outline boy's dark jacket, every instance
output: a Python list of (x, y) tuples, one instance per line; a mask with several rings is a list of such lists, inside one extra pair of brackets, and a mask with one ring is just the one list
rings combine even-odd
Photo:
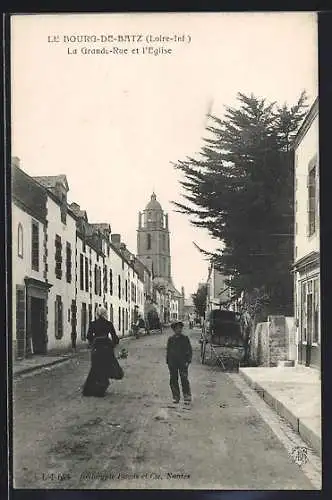
[(186, 363), (191, 363), (192, 357), (192, 349), (190, 341), (188, 337), (182, 334), (178, 335), (174, 334), (168, 338), (167, 346), (166, 363), (169, 365), (176, 365), (180, 366)]

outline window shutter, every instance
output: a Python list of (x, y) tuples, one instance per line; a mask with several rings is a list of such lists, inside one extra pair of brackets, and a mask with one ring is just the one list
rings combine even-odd
[(54, 326), (55, 332), (54, 330), (55, 336), (58, 340), (58, 300), (56, 300), (54, 306), (55, 316), (54, 314), (55, 321)]
[(32, 245), (31, 249), (32, 253), (32, 269), (36, 271), (39, 271), (39, 226), (37, 222), (33, 221), (32, 222)]
[(59, 338), (61, 339), (63, 335), (63, 305), (61, 301), (59, 303)]

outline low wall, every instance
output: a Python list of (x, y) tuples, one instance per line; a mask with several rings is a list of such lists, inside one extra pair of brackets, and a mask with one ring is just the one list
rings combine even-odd
[(284, 316), (269, 316), (267, 322), (258, 323), (254, 332), (251, 338), (251, 361), (255, 364), (261, 366), (277, 366), (279, 361), (284, 361), (290, 359), (296, 359), (295, 331), (293, 318), (287, 318)]

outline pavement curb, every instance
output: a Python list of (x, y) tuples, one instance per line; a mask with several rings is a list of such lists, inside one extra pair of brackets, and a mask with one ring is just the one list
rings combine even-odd
[(295, 415), (280, 401), (273, 396), (257, 382), (253, 381), (251, 377), (240, 369), (239, 373), (252, 389), (256, 391), (260, 397), (282, 417), (286, 420), (297, 433), (299, 433), (303, 440), (316, 451), (321, 458), (321, 438), (311, 430), (303, 421)]
[(20, 369), (20, 370), (13, 371), (13, 379), (17, 376), (35, 371), (46, 367), (51, 366), (65, 362), (76, 357), (78, 353), (75, 353), (75, 354), (68, 356), (63, 357), (59, 359), (33, 366)]

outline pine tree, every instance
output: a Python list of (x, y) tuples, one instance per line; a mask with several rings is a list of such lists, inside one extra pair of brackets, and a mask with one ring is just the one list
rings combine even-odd
[(181, 183), (187, 203), (173, 202), (177, 211), (191, 215), (191, 223), (198, 227), (207, 228), (211, 236), (222, 242), (223, 248), (209, 255), (217, 269), (231, 276), (230, 284), (236, 292), (259, 290), (269, 297), (269, 312), (289, 313), (292, 303), (292, 284), (290, 268), (293, 257), (293, 171), (290, 144), (305, 114), (307, 95), (303, 91), (296, 104), (291, 107), (277, 105), (251, 95), (238, 94), (238, 108), (226, 107), (226, 113), (223, 119), (210, 115), (207, 130), (212, 137), (205, 139), (199, 158), (189, 158), (174, 165), (184, 173), (184, 179)]

